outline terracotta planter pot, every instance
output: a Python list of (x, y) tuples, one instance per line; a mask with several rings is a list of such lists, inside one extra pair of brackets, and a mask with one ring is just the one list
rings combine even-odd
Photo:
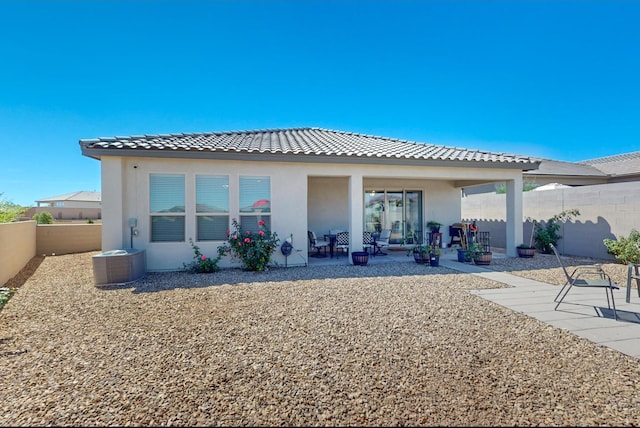
[(352, 255), (352, 260), (354, 265), (359, 265), (364, 266), (368, 264), (368, 252), (362, 251), (364, 252), (353, 252)]
[(492, 253), (490, 252), (486, 252), (474, 258), (473, 260), (476, 265), (488, 265), (491, 263), (492, 257)]
[(420, 252), (414, 251), (413, 254), (414, 260), (416, 263), (423, 264), (429, 261), (429, 259), (428, 254), (424, 254)]
[(524, 258), (530, 258), (534, 257), (535, 253), (535, 248), (531, 248), (517, 247), (518, 256)]

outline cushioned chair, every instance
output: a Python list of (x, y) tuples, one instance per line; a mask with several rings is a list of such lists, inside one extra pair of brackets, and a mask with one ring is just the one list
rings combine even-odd
[(349, 251), (349, 233), (350, 232), (346, 231), (336, 233), (336, 257), (338, 257), (341, 252), (348, 255)]
[[(549, 244), (559, 263), (565, 275), (566, 281), (554, 300), (557, 303), (555, 309), (561, 304), (568, 293), (573, 287), (580, 288), (604, 288), (609, 309), (613, 308), (614, 319), (617, 319), (617, 315), (614, 298), (613, 291), (619, 289), (619, 286), (611, 280), (610, 276), (603, 271), (599, 264), (589, 265), (577, 266), (570, 275), (562, 261), (556, 248), (553, 244)], [(608, 298), (611, 294), (611, 300)]]
[(375, 250), (374, 240), (372, 232), (368, 231), (364, 231), (363, 234), (363, 251), (367, 252), (368, 253), (373, 253)]
[[(308, 235), (309, 245), (310, 249), (316, 249), (316, 253), (309, 256), (313, 257), (326, 257), (327, 248), (330, 244), (330, 241), (318, 240), (314, 232), (312, 231), (308, 231)], [(323, 250), (323, 253), (320, 251)]]
[(375, 246), (374, 255), (387, 255), (387, 253), (383, 253), (382, 250), (389, 247), (390, 243), (389, 242), (391, 234), (391, 229), (383, 229), (380, 234), (380, 235), (375, 241)]

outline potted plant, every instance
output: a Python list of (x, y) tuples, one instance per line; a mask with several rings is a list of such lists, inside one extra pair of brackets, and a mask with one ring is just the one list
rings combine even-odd
[(441, 253), (439, 248), (437, 246), (431, 245), (428, 248), (429, 262), (431, 267), (438, 267), (439, 265), (439, 258)]
[(492, 251), (485, 251), (485, 248), (479, 243), (475, 242), (469, 245), (469, 249), (471, 256), (471, 258), (476, 265), (490, 265), (492, 258)]
[(535, 247), (533, 243), (534, 236), (537, 224), (536, 220), (532, 220), (532, 226), (529, 244), (522, 243), (519, 245), (517, 247), (518, 256), (522, 258), (530, 258), (534, 257), (535, 253)]
[(413, 255), (415, 262), (421, 264), (425, 263), (429, 261), (429, 245), (424, 245), (419, 241), (414, 232), (413, 240), (413, 244), (411, 248), (407, 252), (407, 256)]
[(428, 228), (434, 233), (438, 233), (442, 224), (436, 221), (431, 220), (426, 223), (427, 228)]

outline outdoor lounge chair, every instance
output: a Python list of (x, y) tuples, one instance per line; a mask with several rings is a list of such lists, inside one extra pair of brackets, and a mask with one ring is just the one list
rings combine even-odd
[[(592, 265), (578, 266), (570, 275), (568, 272), (561, 259), (557, 250), (553, 244), (549, 244), (555, 255), (566, 277), (566, 281), (553, 301), (557, 303), (555, 309), (556, 311), (572, 287), (583, 288), (604, 288), (609, 310), (613, 307), (614, 319), (618, 320), (614, 299), (613, 290), (619, 289), (619, 286), (611, 280), (610, 276), (603, 271), (601, 266), (596, 264)], [(609, 298), (609, 292), (611, 295), (611, 301)]]

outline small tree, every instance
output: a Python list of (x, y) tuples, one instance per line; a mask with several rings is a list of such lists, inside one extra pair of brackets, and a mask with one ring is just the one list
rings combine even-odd
[(36, 220), (37, 224), (53, 224), (54, 220), (52, 214), (48, 212), (44, 211), (42, 212), (34, 215), (32, 219)]
[(617, 259), (624, 264), (632, 263), (635, 264), (640, 264), (640, 233), (637, 229), (632, 229), (628, 238), (622, 237), (618, 240), (606, 238), (603, 241), (608, 253), (613, 255)]
[(539, 223), (535, 235), (536, 249), (542, 253), (549, 254), (552, 252), (550, 244), (557, 246), (558, 241), (563, 237), (558, 234), (561, 227), (561, 223), (572, 220), (576, 216), (580, 215), (579, 210), (575, 209), (570, 210), (565, 210), (555, 215), (546, 221), (543, 228)]
[[(26, 209), (18, 205), (4, 199), (0, 199), (0, 223), (6, 223), (15, 221), (19, 217), (26, 211)], [(0, 193), (0, 197), (1, 197), (3, 193)]]

